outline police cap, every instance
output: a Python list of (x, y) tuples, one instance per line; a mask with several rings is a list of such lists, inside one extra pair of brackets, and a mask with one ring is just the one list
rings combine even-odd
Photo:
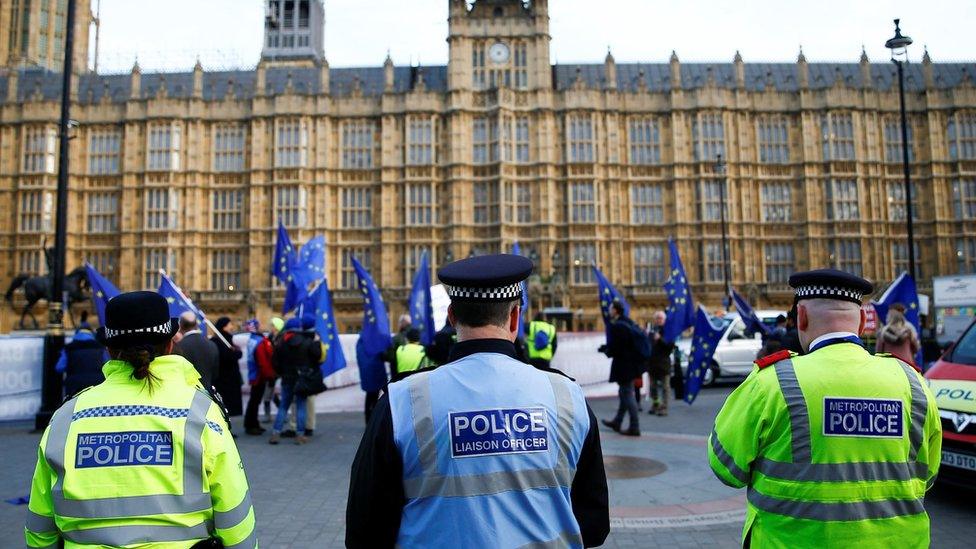
[(453, 301), (483, 303), (514, 301), (522, 297), (522, 284), (532, 272), (533, 264), (529, 259), (517, 255), (499, 254), (498, 255), (476, 256), (451, 263), (438, 270), (438, 278), (445, 286), (448, 295)]
[(871, 283), (860, 277), (846, 272), (833, 269), (821, 269), (792, 274), (789, 280), (789, 284), (795, 291), (795, 301), (807, 299), (829, 299), (845, 301), (861, 304), (864, 296), (872, 293), (874, 289)]

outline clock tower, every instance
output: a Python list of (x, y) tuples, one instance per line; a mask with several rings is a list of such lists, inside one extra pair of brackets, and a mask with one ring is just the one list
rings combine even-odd
[(449, 0), (450, 8), (448, 41), (450, 53), (448, 85), (450, 89), (478, 91), (502, 87), (520, 90), (532, 90), (551, 86), (550, 46), (548, 0), (477, 0), (470, 2), (463, 0)]

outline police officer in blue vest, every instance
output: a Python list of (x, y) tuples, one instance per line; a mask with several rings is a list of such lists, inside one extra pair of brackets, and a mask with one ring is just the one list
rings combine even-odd
[(346, 546), (351, 548), (420, 547), (513, 548), (526, 546), (582, 548), (602, 545), (609, 532), (608, 492), (597, 423), (577, 383), (555, 370), (536, 369), (517, 360), (514, 343), (518, 329), (522, 285), (533, 269), (530, 259), (511, 255), (470, 257), (443, 267), (438, 274), (451, 299), (448, 320), (457, 329), (458, 343), (452, 348), (448, 363), (435, 369), (423, 369), (389, 386), (389, 392), (377, 405), (353, 463), (346, 519)]

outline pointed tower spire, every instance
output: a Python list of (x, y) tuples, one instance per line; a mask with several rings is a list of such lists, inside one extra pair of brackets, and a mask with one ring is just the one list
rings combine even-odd
[(394, 91), (395, 87), (395, 78), (394, 65), (389, 50), (388, 50), (384, 65), (384, 78), (385, 86), (384, 88), (386, 93), (390, 93)]
[(745, 89), (745, 74), (743, 58), (737, 49), (733, 60), (735, 69), (736, 84), (737, 88), (741, 89)]
[(799, 51), (797, 62), (797, 79), (800, 89), (807, 88), (809, 83), (809, 73), (807, 61), (801, 45)]
[(141, 97), (141, 71), (137, 57), (132, 67), (130, 77), (130, 98), (137, 99)]
[(198, 98), (202, 98), (203, 92), (203, 68), (199, 56), (193, 70), (193, 97)]
[(865, 89), (871, 88), (873, 84), (872, 85), (871, 65), (864, 46), (862, 43), (862, 50), (859, 62), (860, 66), (861, 80), (861, 87)]
[(671, 86), (672, 90), (677, 90), (681, 89), (681, 81), (680, 62), (675, 50), (672, 50), (672, 52), (669, 63), (670, 64)]
[(324, 56), (318, 64), (319, 72), (319, 94), (331, 94), (330, 85), (330, 67), (328, 62)]
[(610, 90), (617, 90), (617, 70), (615, 60), (608, 45), (607, 55), (605, 59), (605, 74), (606, 88)]
[(922, 62), (922, 69), (925, 85), (927, 89), (931, 89), (935, 87), (934, 72), (932, 61), (926, 46), (925, 47)]

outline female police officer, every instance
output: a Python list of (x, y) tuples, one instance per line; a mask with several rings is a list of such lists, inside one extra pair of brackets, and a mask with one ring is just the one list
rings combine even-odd
[(166, 542), (168, 547), (190, 548), (220, 542), (226, 547), (255, 547), (254, 516), (243, 466), (221, 409), (200, 386), (198, 373), (186, 359), (172, 354), (172, 339), (178, 328), (177, 319), (170, 318), (167, 300), (153, 292), (134, 292), (119, 295), (107, 303), (104, 326), (97, 331), (97, 339), (109, 348), (112, 359), (102, 367), (106, 380), (68, 400), (54, 415), (41, 440), (33, 480), (26, 529), (26, 543), (31, 547), (68, 546), (133, 546)]

